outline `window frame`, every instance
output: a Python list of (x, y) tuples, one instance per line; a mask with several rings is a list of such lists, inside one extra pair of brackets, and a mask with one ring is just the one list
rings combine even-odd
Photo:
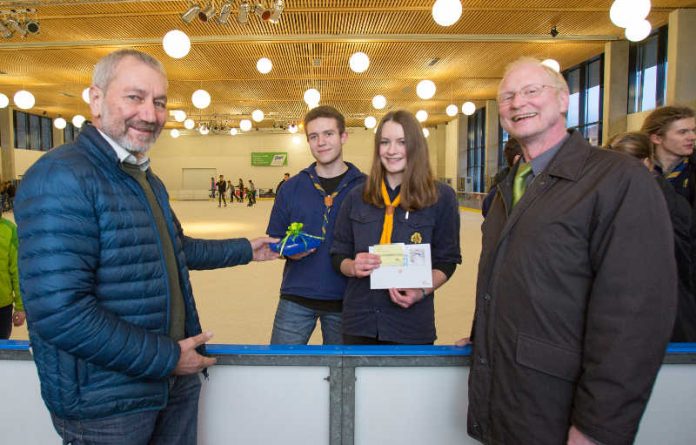
[[(581, 133), (587, 139), (589, 140), (591, 129), (596, 128), (597, 132), (596, 136), (597, 140), (592, 142), (599, 147), (602, 143), (603, 116), (604, 76), (604, 70), (605, 66), (604, 53), (600, 54), (567, 69), (561, 72), (567, 83), (568, 79), (571, 74), (577, 72), (579, 76), (578, 82), (579, 86), (578, 113), (578, 120), (577, 125), (567, 127), (570, 129), (575, 129)], [(596, 63), (599, 63), (599, 74), (598, 83), (599, 91), (597, 117), (596, 121), (588, 121), (588, 91), (594, 87), (589, 85), (590, 78), (589, 73), (591, 66)]]
[(645, 94), (645, 71), (653, 66), (645, 67), (642, 62), (643, 51), (648, 44), (655, 40), (657, 41), (656, 54), (656, 75), (655, 108), (665, 105), (668, 65), (667, 56), (668, 34), (668, 25), (665, 25), (653, 31), (644, 41), (636, 42), (630, 42), (629, 47), (629, 63), (627, 101), (627, 113), (630, 114), (652, 110), (653, 108), (643, 108), (643, 98)]
[(476, 110), (475, 113), (468, 117), (467, 122), (467, 177), (471, 182), (472, 191), (476, 193), (485, 193), (485, 154), (486, 136), (485, 132), (486, 126), (486, 116), (485, 107)]
[(53, 119), (45, 116), (14, 109), (12, 117), (13, 118), (14, 136), (14, 149), (21, 149), (41, 151), (47, 151), (53, 148)]

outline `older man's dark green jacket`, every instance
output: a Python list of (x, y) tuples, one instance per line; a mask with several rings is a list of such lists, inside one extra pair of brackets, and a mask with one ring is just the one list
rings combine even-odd
[(564, 444), (570, 424), (602, 444), (632, 444), (667, 344), (675, 317), (677, 294), (677, 279), (671, 227), (664, 199), (653, 178), (640, 163), (621, 154), (591, 147), (578, 132), (572, 132), (546, 169), (535, 178), (518, 204), (510, 211), (512, 183), (516, 167), (501, 185), (483, 226), (483, 247), (479, 265), (472, 360), (469, 384), (469, 434), (487, 444)]

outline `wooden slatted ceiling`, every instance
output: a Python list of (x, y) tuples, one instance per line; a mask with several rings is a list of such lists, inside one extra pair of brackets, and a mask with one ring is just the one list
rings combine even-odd
[[(322, 102), (338, 106), (349, 118), (349, 125), (360, 126), (366, 114), (379, 116), (385, 112), (371, 109), (371, 97), (381, 93), (389, 99), (387, 109), (406, 108), (415, 111), (422, 108), (429, 112), (428, 126), (450, 120), (444, 113), (445, 105), (472, 100), (481, 102), (493, 98), (505, 65), (519, 56), (554, 57), (566, 68), (603, 52), (605, 40), (620, 38), (622, 30), (613, 26), (607, 15), (612, 0), (463, 1), (464, 14), (457, 24), (446, 28), (436, 25), (429, 14), (433, 1), (397, 0), (288, 0), (280, 24), (265, 24), (251, 13), (247, 25), (239, 25), (235, 18), (239, 0), (233, 0), (233, 12), (227, 25), (195, 21), (185, 25), (179, 17), (190, 3), (186, 1), (126, 1), (41, 0), (37, 1), (0, 1), (0, 11), (16, 7), (35, 6), (41, 25), (40, 35), (0, 40), (0, 72), (0, 91), (10, 96), (19, 88), (29, 88), (37, 97), (36, 109), (53, 115), (89, 114), (79, 95), (90, 82), (92, 66), (100, 57), (120, 47), (134, 47), (150, 53), (164, 62), (170, 78), (170, 105), (202, 117), (217, 115), (234, 122), (261, 107), (269, 118), (260, 125), (267, 127), (299, 120), (307, 110), (301, 98), (305, 89), (316, 86), (322, 93)], [(159, 39), (174, 27), (184, 30), (193, 40), (192, 52), (182, 60), (173, 60), (163, 53)], [(678, 7), (696, 7), (696, 1), (661, 1), (654, 1), (650, 19), (654, 26), (666, 23), (669, 12)], [(359, 75), (349, 70), (347, 60), (355, 50), (370, 54), (371, 63), (368, 71)], [(423, 102), (415, 96), (415, 84), (424, 77), (434, 80), (439, 88), (435, 98)], [(213, 97), (211, 108), (195, 113), (190, 100), (191, 92), (203, 86)], [(273, 59), (273, 72), (263, 76), (254, 68), (259, 56)], [(554, 24), (562, 35), (552, 41), (547, 33)], [(506, 42), (490, 41), (501, 36), (509, 36)], [(534, 36), (530, 41), (520, 41), (520, 35)]]

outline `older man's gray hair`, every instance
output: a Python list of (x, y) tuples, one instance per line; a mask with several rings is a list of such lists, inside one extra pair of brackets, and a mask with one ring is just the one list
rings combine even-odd
[(95, 66), (92, 79), (92, 84), (103, 90), (107, 89), (114, 76), (115, 69), (121, 60), (127, 57), (133, 57), (149, 66), (163, 75), (166, 81), (167, 75), (163, 65), (156, 59), (150, 55), (137, 50), (129, 49), (122, 49), (111, 53), (99, 60)]

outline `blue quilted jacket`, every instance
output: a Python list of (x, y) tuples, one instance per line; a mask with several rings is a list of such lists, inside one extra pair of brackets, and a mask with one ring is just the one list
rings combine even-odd
[[(180, 355), (178, 344), (169, 337), (169, 292), (167, 274), (158, 232), (144, 193), (135, 180), (122, 170), (116, 154), (95, 128), (88, 125), (75, 142), (50, 151), (34, 164), (24, 177), (15, 200), (15, 215), (18, 226), (20, 285), (23, 293), (31, 344), (41, 383), (42, 396), (50, 411), (60, 417), (70, 419), (93, 419), (140, 411), (162, 409), (168, 398), (168, 377), (175, 367)], [(186, 336), (193, 336), (201, 332), (188, 273), (188, 269), (209, 269), (248, 263), (253, 255), (247, 239), (197, 240), (185, 236), (168, 202), (168, 195), (162, 182), (148, 169), (147, 177), (163, 211), (174, 246), (186, 310)]]

